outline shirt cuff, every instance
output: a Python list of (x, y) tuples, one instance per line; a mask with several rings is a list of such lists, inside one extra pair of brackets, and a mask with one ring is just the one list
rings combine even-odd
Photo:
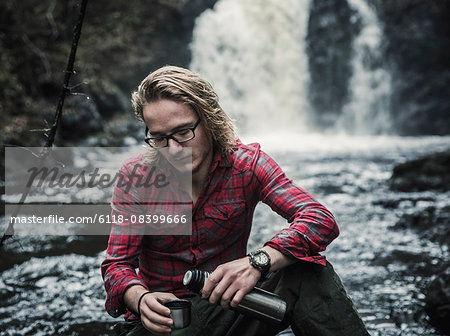
[(299, 260), (316, 263), (325, 266), (326, 264), (326, 258), (322, 256), (317, 253), (311, 254), (310, 248), (308, 243), (308, 239), (303, 235), (295, 230), (289, 229), (284, 229), (277, 234), (269, 241), (264, 244), (264, 246), (268, 246), (273, 248), (277, 250), (288, 257)]
[(113, 289), (108, 295), (105, 307), (108, 313), (113, 317), (118, 317), (123, 314), (127, 312), (127, 308), (124, 301), (123, 297), (126, 290), (130, 287), (134, 285), (141, 285), (148, 290), (147, 285), (140, 279), (135, 278), (128, 281), (124, 281), (118, 286), (111, 286), (111, 289)]

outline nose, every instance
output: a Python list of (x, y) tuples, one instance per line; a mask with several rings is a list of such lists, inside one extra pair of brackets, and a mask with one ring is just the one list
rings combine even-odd
[(181, 151), (183, 147), (181, 147), (183, 146), (174, 140), (170, 138), (168, 140), (168, 144), (169, 154), (171, 155), (175, 155)]

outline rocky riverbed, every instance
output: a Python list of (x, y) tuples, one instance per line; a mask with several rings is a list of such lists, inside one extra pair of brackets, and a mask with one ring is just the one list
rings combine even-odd
[[(449, 138), (430, 137), (418, 138), (378, 137), (348, 138), (316, 136), (302, 139), (301, 149), (298, 145), (283, 149), (271, 140), (263, 141), (263, 148), (277, 160), (290, 177), (320, 200), (335, 214), (341, 229), (341, 236), (329, 246), (325, 254), (334, 265), (372, 335), (446, 335), (430, 323), (430, 318), (425, 310), (441, 312), (444, 304), (441, 287), (435, 285), (431, 290), (442, 301), (431, 304), (427, 301), (430, 283), (449, 265), (447, 232), (441, 232), (440, 225), (448, 229), (448, 207), (450, 196), (449, 190), (396, 191), (392, 189), (390, 183), (395, 166), (431, 153), (445, 150), (450, 143)], [(106, 236), (29, 236), (14, 238), (8, 241), (1, 253), (0, 269), (2, 274), (0, 282), (0, 335), (112, 335), (110, 328), (117, 320), (108, 316), (104, 309), (105, 294), (99, 269), (106, 245)], [(270, 211), (266, 205), (257, 206), (249, 248), (258, 246), (285, 225), (284, 221)]]

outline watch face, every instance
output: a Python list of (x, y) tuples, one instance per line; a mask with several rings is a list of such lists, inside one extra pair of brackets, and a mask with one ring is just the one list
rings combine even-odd
[(259, 265), (263, 266), (267, 265), (269, 261), (267, 255), (263, 253), (259, 253), (254, 256), (254, 258), (255, 262)]

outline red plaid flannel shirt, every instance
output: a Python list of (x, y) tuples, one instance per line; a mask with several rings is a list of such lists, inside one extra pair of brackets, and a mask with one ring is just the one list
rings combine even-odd
[[(151, 291), (170, 292), (181, 298), (187, 298), (193, 295), (182, 286), (182, 277), (187, 270), (196, 268), (211, 271), (221, 264), (245, 256), (255, 207), (259, 201), (264, 202), (291, 224), (265, 243), (292, 258), (325, 265), (325, 257), (318, 254), (340, 233), (331, 213), (308, 193), (288, 179), (277, 163), (261, 150), (258, 144), (245, 145), (239, 142), (235, 151), (226, 155), (215, 153), (210, 169), (206, 186), (192, 210), (192, 235), (122, 235), (115, 233), (114, 223), (106, 253), (106, 258), (103, 262), (101, 268), (107, 294), (106, 309), (111, 316), (117, 317), (124, 313), (127, 320), (137, 318), (124, 306), (123, 295), (128, 287), (139, 284)], [(114, 202), (134, 202), (137, 196), (123, 191), (116, 187), (112, 201), (113, 207), (112, 214), (121, 214), (115, 209)], [(137, 157), (128, 161), (122, 168), (120, 173), (126, 175), (134, 168), (134, 174), (145, 174), (137, 163), (142, 163), (142, 157)]]

